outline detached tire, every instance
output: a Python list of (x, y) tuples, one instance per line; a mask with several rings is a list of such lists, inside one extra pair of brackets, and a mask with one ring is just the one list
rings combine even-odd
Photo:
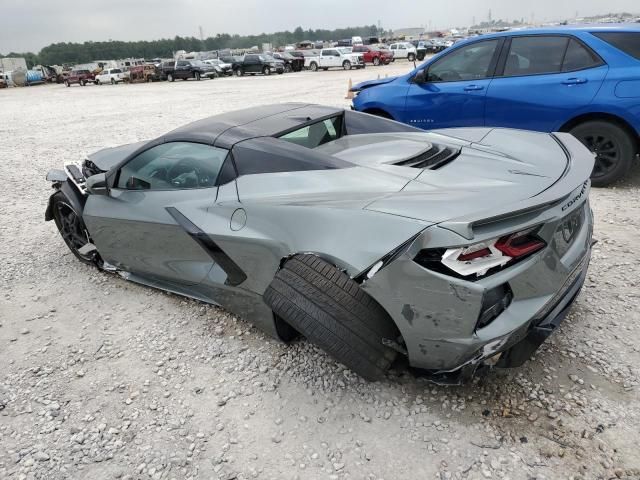
[(272, 308), (273, 312), (313, 343), (319, 346), (337, 360), (364, 378), (373, 381), (382, 379), (398, 353), (383, 344), (383, 339), (397, 340), (399, 334), (395, 324), (381, 306), (347, 275), (318, 257), (306, 254), (295, 256), (288, 260), (277, 274), (264, 294), (264, 300)]
[(595, 165), (591, 176), (592, 186), (597, 187), (605, 187), (625, 177), (633, 163), (636, 153), (635, 142), (625, 130), (614, 123), (602, 120), (583, 122), (569, 131), (592, 152), (596, 155)]

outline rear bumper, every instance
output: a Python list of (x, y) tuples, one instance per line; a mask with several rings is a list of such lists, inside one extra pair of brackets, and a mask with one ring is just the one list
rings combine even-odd
[[(438, 241), (438, 226), (429, 227), (405, 252), (362, 284), (362, 288), (375, 298), (390, 315), (398, 327), (404, 340), (410, 364), (414, 367), (428, 371), (432, 376), (447, 381), (459, 382), (471, 376), (484, 361), (502, 352), (499, 365), (505, 367), (515, 367), (523, 364), (561, 322), (580, 290), (585, 278), (591, 255), (593, 221), (588, 202), (584, 201), (579, 205), (574, 205), (570, 212), (562, 211), (562, 204), (545, 212), (540, 235), (548, 243), (545, 249), (506, 269), (475, 281), (453, 277), (426, 269), (413, 260), (420, 250)], [(483, 300), (486, 292), (507, 284), (513, 296), (506, 308), (486, 326), (476, 329), (483, 307)], [(581, 209), (584, 213), (584, 221), (568, 247), (560, 248), (557, 243), (562, 224), (567, 216)]]

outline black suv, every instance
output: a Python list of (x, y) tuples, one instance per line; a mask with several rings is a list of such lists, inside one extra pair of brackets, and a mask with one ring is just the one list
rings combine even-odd
[(274, 52), (272, 55), (275, 59), (284, 62), (284, 66), (285, 72), (295, 72), (302, 71), (304, 67), (304, 57), (300, 58), (294, 56), (287, 52)]
[(285, 72), (284, 62), (277, 60), (273, 57), (265, 54), (246, 54), (242, 60), (233, 64), (233, 68), (234, 72), (237, 76), (241, 76), (245, 74), (249, 74), (253, 75), (259, 73), (266, 75), (269, 75), (274, 72), (281, 74)]
[(168, 81), (172, 82), (176, 79), (182, 79), (184, 80), (192, 78), (198, 80), (202, 78), (215, 78), (219, 76), (217, 69), (213, 65), (208, 65), (201, 61), (195, 60), (179, 60), (174, 62), (168, 62), (162, 63), (161, 69), (162, 73), (166, 77)]

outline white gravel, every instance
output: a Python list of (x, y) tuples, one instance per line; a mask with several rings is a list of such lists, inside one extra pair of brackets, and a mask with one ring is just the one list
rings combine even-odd
[(384, 383), (367, 384), (304, 341), (285, 347), (220, 309), (132, 284), (79, 263), (66, 249), (52, 222), (45, 224), (43, 216), (50, 189), (44, 178), (46, 172), (96, 149), (151, 138), (194, 119), (246, 106), (295, 100), (346, 106), (347, 82), (406, 71), (408, 64), (397, 64), (358, 72), (308, 72), (263, 78), (232, 78), (210, 81), (88, 87), (44, 86), (0, 91), (0, 170), (3, 188), (0, 236), (0, 479), (419, 479), (480, 478), (539, 479), (640, 478), (640, 342), (639, 170), (624, 186), (592, 192), (597, 243), (586, 286), (559, 332), (521, 369), (493, 373), (467, 387), (437, 387), (404, 371), (392, 373)]

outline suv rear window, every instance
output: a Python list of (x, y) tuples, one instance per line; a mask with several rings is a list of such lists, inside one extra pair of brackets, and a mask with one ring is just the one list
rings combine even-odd
[(640, 60), (640, 32), (592, 32), (593, 35), (636, 59)]

